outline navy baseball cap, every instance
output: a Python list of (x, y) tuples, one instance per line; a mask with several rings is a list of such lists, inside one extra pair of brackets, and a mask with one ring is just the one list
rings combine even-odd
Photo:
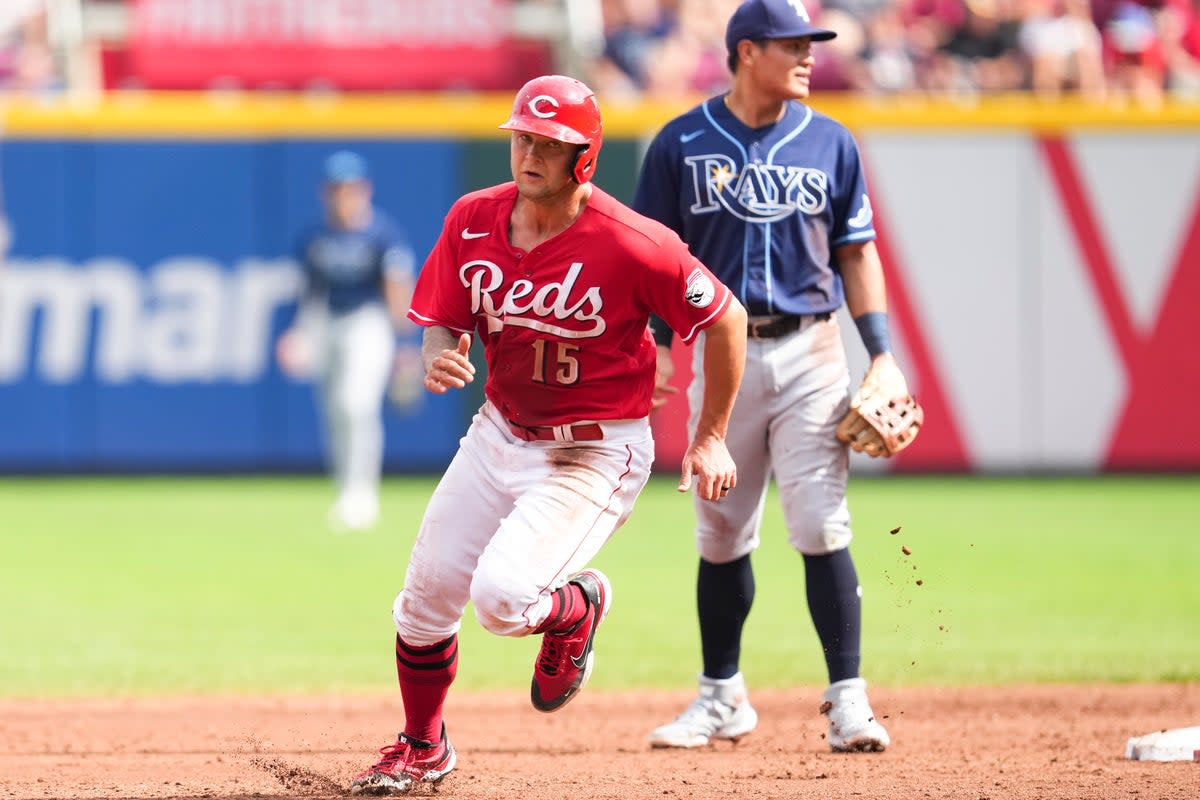
[(776, 39), (810, 37), (817, 42), (835, 38), (837, 34), (831, 30), (819, 28), (812, 25), (808, 13), (801, 0), (745, 0), (737, 9), (728, 22), (725, 39), (728, 52), (734, 53), (740, 40)]
[(345, 183), (368, 179), (367, 163), (363, 157), (351, 151), (344, 150), (333, 153), (326, 159), (324, 167), (324, 176), (327, 183)]

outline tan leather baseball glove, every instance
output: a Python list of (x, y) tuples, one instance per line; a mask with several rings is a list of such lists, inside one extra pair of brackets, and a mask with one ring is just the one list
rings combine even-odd
[(909, 446), (916, 438), (924, 422), (924, 410), (909, 392), (903, 375), (891, 360), (875, 362), (865, 376), (861, 385), (851, 399), (850, 408), (835, 430), (837, 438), (855, 450), (873, 457), (890, 457)]

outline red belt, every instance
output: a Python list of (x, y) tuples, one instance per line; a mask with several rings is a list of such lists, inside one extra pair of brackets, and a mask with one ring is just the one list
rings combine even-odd
[(585, 423), (569, 425), (551, 426), (523, 426), (506, 420), (513, 435), (526, 441), (595, 441), (604, 439), (602, 427), (597, 423)]

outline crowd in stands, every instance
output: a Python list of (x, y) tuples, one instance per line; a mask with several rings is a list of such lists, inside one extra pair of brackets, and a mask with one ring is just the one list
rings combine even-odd
[[(814, 47), (817, 63), (811, 86), (819, 92), (848, 91), (871, 95), (942, 95), (967, 100), (984, 93), (1029, 92), (1051, 99), (1072, 93), (1094, 101), (1157, 107), (1167, 96), (1200, 103), (1200, 0), (806, 0), (805, 5), (815, 24), (838, 31), (837, 38)], [(586, 80), (602, 94), (617, 100), (711, 94), (724, 90), (729, 83), (723, 29), (738, 0), (511, 0), (513, 6), (563, 11), (568, 5), (595, 4), (586, 18), (603, 20), (602, 52), (588, 60)], [(0, 92), (46, 92), (64, 87), (64, 55), (54, 48), (47, 0), (0, 0)], [(133, 8), (131, 0), (80, 0), (81, 8)]]
[[(818, 91), (848, 90), (869, 94), (932, 94), (967, 99), (986, 93), (1031, 92), (1050, 99), (1072, 93), (1095, 101), (1157, 106), (1168, 96), (1200, 101), (1200, 0), (810, 0), (805, 4), (815, 24), (838, 31), (838, 38), (814, 48), (817, 61), (811, 86)], [(604, 94), (637, 98), (721, 92), (728, 84), (723, 24), (739, 0), (601, 0), (605, 27), (604, 53), (593, 62), (591, 81)]]
[(48, 17), (44, 0), (0, 0), (0, 92), (35, 93), (56, 88), (60, 81), (61, 72), (55, 61), (50, 42)]

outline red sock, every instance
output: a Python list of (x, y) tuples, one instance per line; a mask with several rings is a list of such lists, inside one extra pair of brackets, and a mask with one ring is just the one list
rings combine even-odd
[(458, 650), (456, 634), (427, 647), (415, 647), (405, 643), (397, 634), (396, 643), (396, 665), (406, 717), (404, 732), (407, 737), (430, 742), (440, 742), (442, 730), (442, 710), (449, 688), (457, 673)]
[(587, 616), (589, 609), (587, 601), (580, 587), (574, 583), (568, 583), (553, 592), (551, 596), (552, 604), (550, 613), (544, 621), (534, 629), (533, 633), (563, 633), (571, 631)]

